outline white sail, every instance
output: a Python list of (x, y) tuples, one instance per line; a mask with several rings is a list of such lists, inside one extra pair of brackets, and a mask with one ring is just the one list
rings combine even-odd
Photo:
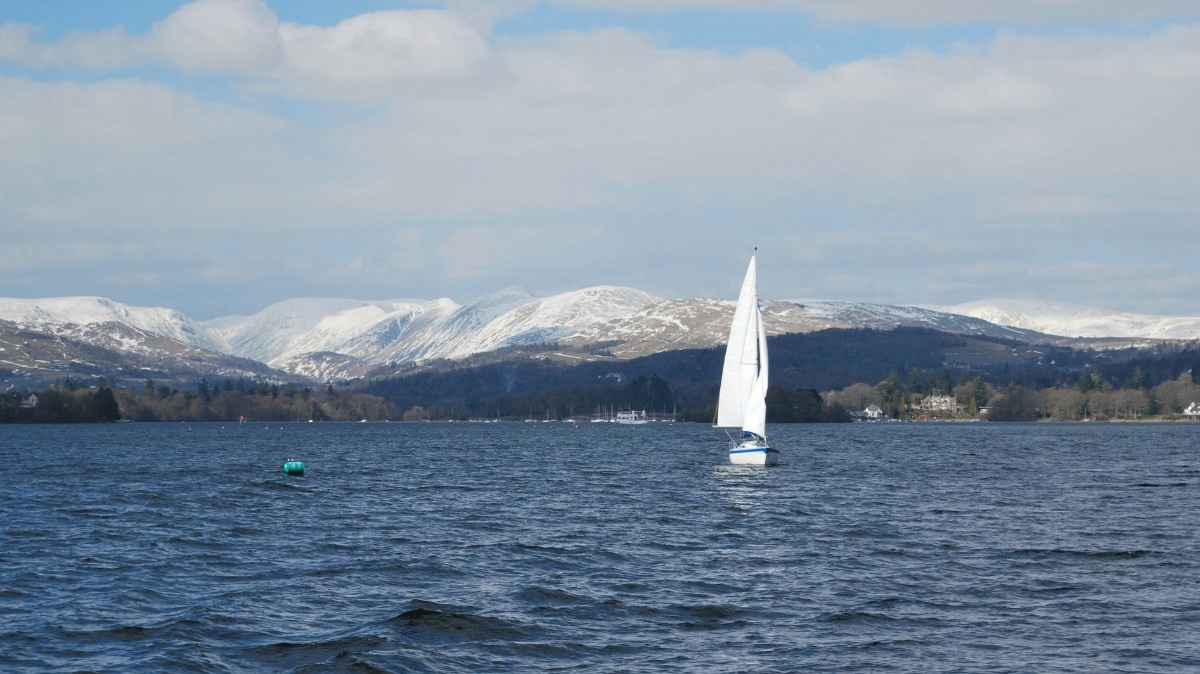
[(758, 349), (758, 369), (744, 408), (742, 424), (743, 431), (750, 432), (761, 437), (766, 437), (766, 408), (765, 399), (768, 386), (768, 361), (765, 332), (756, 296), (754, 304), (754, 312), (756, 327), (756, 342)]
[(765, 426), (765, 393), (767, 385), (765, 336), (758, 304), (756, 284), (756, 258), (752, 256), (740, 293), (730, 331), (723, 369), (718, 404), (717, 427), (739, 427), (764, 436)]

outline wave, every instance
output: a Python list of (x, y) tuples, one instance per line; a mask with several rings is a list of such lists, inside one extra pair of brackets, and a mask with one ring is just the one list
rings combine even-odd
[(1028, 556), (1041, 558), (1052, 557), (1109, 560), (1122, 560), (1135, 559), (1153, 554), (1153, 552), (1145, 549), (1123, 550), (1084, 550), (1061, 548), (1026, 548), (1013, 551), (1017, 556)]
[(822, 614), (818, 619), (823, 622), (833, 622), (837, 623), (850, 622), (854, 623), (863, 622), (889, 622), (897, 619), (883, 613), (868, 611), (840, 611)]
[(431, 638), (451, 638), (468, 641), (524, 638), (528, 631), (520, 624), (491, 616), (481, 615), (431, 602), (418, 600), (412, 603), (412, 608), (387, 620), (386, 623), (400, 628), (405, 635), (420, 637), (422, 641)]
[(523, 601), (534, 604), (568, 604), (579, 603), (585, 600), (576, 595), (561, 589), (548, 588), (534, 585), (526, 588), (517, 593), (516, 597)]
[(718, 629), (747, 624), (745, 617), (749, 613), (746, 609), (728, 604), (696, 604), (694, 605), (675, 605), (670, 607), (670, 612), (680, 618), (679, 626), (685, 629), (693, 630), (698, 629)]

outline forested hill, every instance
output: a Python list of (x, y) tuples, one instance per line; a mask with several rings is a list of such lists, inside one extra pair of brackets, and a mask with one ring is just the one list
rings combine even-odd
[[(1012, 384), (1040, 389), (1076, 380), (1084, 369), (1123, 378), (1140, 364), (1141, 372), (1169, 379), (1180, 366), (1179, 359), (1198, 359), (1198, 352), (1178, 349), (1091, 351), (1028, 344), (988, 337), (954, 335), (930, 329), (900, 328), (892, 330), (836, 329), (774, 337), (769, 339), (772, 387), (824, 391), (859, 383), (876, 384), (896, 374), (927, 390), (971, 376), (1000, 387)], [(427, 369), (376, 377), (363, 387), (364, 392), (385, 396), (403, 410), (422, 405), (433, 416), (514, 417), (592, 413), (596, 406), (623, 406), (669, 413), (674, 409), (681, 417), (709, 420), (718, 387), (724, 348), (709, 348), (666, 352), (628, 361), (609, 361), (567, 365), (524, 358), (465, 368)], [(1172, 361), (1158, 368), (1152, 363)]]
[[(136, 420), (325, 419), (382, 419), (560, 418), (625, 408), (644, 409), (654, 415), (697, 421), (712, 421), (724, 351), (722, 347), (665, 352), (632, 360), (618, 360), (598, 347), (572, 352), (553, 345), (537, 345), (481, 355), (472, 362), (445, 361), (393, 372), (378, 372), (370, 379), (320, 393), (299, 385), (226, 379), (221, 388), (202, 377), (183, 390), (145, 380), (140, 388), (110, 383), (99, 388), (69, 379), (38, 392), (36, 404), (28, 391), (0, 395), (0, 421), (103, 421), (119, 417)], [(925, 395), (952, 392), (973, 409), (1009, 391), (1141, 391), (1149, 409), (1157, 404), (1171, 415), (1193, 400), (1191, 372), (1200, 366), (1200, 343), (1163, 343), (1148, 349), (1084, 350), (1033, 345), (989, 337), (955, 335), (924, 328), (899, 328), (891, 330), (837, 329), (770, 337), (771, 387), (768, 393), (769, 416), (774, 422), (847, 420), (845, 406), (862, 409), (862, 383), (897, 414)], [(1153, 391), (1159, 398), (1151, 400), (1146, 392), (1175, 381), (1179, 391)], [(1044, 401), (1030, 406), (1034, 413), (1051, 408)], [(1104, 411), (1104, 400), (1095, 400), (1092, 411)]]

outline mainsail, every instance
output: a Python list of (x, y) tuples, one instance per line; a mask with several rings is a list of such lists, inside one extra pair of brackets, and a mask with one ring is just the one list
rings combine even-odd
[(768, 360), (765, 335), (756, 289), (756, 255), (752, 257), (742, 285), (731, 326), (723, 369), (718, 403), (717, 426), (739, 428), (765, 438), (765, 397), (768, 384)]

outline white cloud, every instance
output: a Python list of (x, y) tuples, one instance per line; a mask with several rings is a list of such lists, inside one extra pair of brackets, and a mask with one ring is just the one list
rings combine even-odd
[(457, 76), (468, 70), (487, 55), (487, 42), (471, 27), (447, 12), (417, 10), (368, 13), (348, 19), (331, 28), (285, 24), (279, 33), (287, 56), (287, 77), (301, 80), (311, 77), (332, 81), (373, 82), (398, 79)]
[(126, 33), (119, 28), (93, 33), (70, 32), (55, 43), (40, 42), (36, 39), (40, 30), (36, 27), (22, 24), (6, 23), (0, 25), (0, 59), (38, 68), (78, 67), (90, 70), (105, 71), (145, 62), (155, 58), (153, 46), (144, 40)]
[(1050, 24), (1066, 22), (1135, 22), (1198, 16), (1200, 10), (1192, 0), (1144, 0), (1134, 3), (1123, 0), (1010, 0), (999, 2), (992, 0), (793, 0), (554, 0), (559, 5), (638, 12), (695, 9), (714, 9), (734, 11), (760, 10), (771, 11), (789, 10), (808, 13), (820, 19), (846, 23), (868, 23), (903, 26), (925, 26), (982, 22), (1011, 21), (1032, 24)]
[[(1044, 268), (1095, 279), (1116, 264), (1145, 269), (1159, 287), (1187, 282), (1188, 256), (1172, 242), (1194, 231), (1200, 158), (1200, 25), (1180, 25), (1140, 36), (1076, 33), (1051, 38), (1007, 33), (942, 54), (916, 49), (812, 71), (773, 48), (736, 53), (670, 48), (643, 33), (614, 29), (488, 40), (482, 23), (443, 10), (367, 13), (326, 28), (280, 23), (264, 3), (248, 0), (202, 0), (179, 9), (141, 37), (116, 30), (41, 43), (25, 26), (0, 26), (0, 58), (32, 65), (168, 63), (181, 79), (196, 71), (232, 74), (229, 95), (181, 92), (172, 82), (97, 78), (84, 82), (0, 78), (0, 223), (48, 266), (55, 261), (37, 237), (68, 238), (83, 245), (111, 236), (154, 237), (168, 231), (198, 256), (227, 256), (203, 265), (216, 276), (285, 260), (306, 279), (376, 278), (383, 296), (485, 292), (517, 282), (536, 287), (538, 276), (562, 289), (588, 283), (625, 283), (695, 295), (724, 289), (695, 265), (731, 248), (772, 241), (796, 268), (763, 283), (775, 296), (949, 303), (998, 294), (988, 285)], [(1043, 281), (1084, 301), (1099, 285)], [(333, 104), (295, 115), (297, 99)], [(979, 257), (997, 264), (979, 271)]]
[[(328, 84), (346, 82), (375, 85), (384, 82), (460, 77), (487, 56), (488, 42), (471, 23), (445, 10), (401, 10), (367, 13), (350, 18), (330, 27), (281, 23), (263, 0), (194, 0), (154, 25), (147, 35), (130, 35), (119, 29), (90, 34), (72, 33), (56, 42), (37, 42), (35, 28), (18, 24), (0, 25), (0, 58), (37, 67), (81, 67), (99, 71), (164, 61), (182, 70), (231, 74), (277, 81), (302, 94), (321, 94)], [(330, 93), (344, 96), (348, 91), (340, 89)]]
[(1038, 194), (1026, 196), (986, 198), (979, 203), (979, 214), (985, 217), (1006, 219), (1017, 218), (1031, 218), (1052, 219), (1110, 215), (1151, 209), (1155, 206), (1136, 200), (1124, 200), (1091, 195), (1063, 194)]
[(5, 227), (22, 227), (43, 236), (51, 232), (97, 238), (163, 231), (212, 233), (239, 226), (238, 219), (268, 203), (279, 208), (303, 198), (304, 169), (292, 171), (290, 146), (300, 141), (285, 122), (226, 104), (205, 102), (162, 85), (131, 80), (110, 80), (85, 84), (0, 78), (0, 121), (0, 158), (0, 197)]
[(976, 114), (995, 112), (1005, 113), (1034, 110), (1049, 104), (1053, 96), (1053, 88), (1031, 77), (999, 72), (989, 72), (971, 81), (952, 84), (932, 93), (931, 101), (935, 106), (951, 113)]
[(279, 63), (282, 50), (279, 25), (275, 15), (263, 0), (197, 0), (181, 7), (163, 21), (155, 25), (148, 39), (154, 44), (160, 54), (179, 67), (188, 70), (255, 74), (271, 70)]

